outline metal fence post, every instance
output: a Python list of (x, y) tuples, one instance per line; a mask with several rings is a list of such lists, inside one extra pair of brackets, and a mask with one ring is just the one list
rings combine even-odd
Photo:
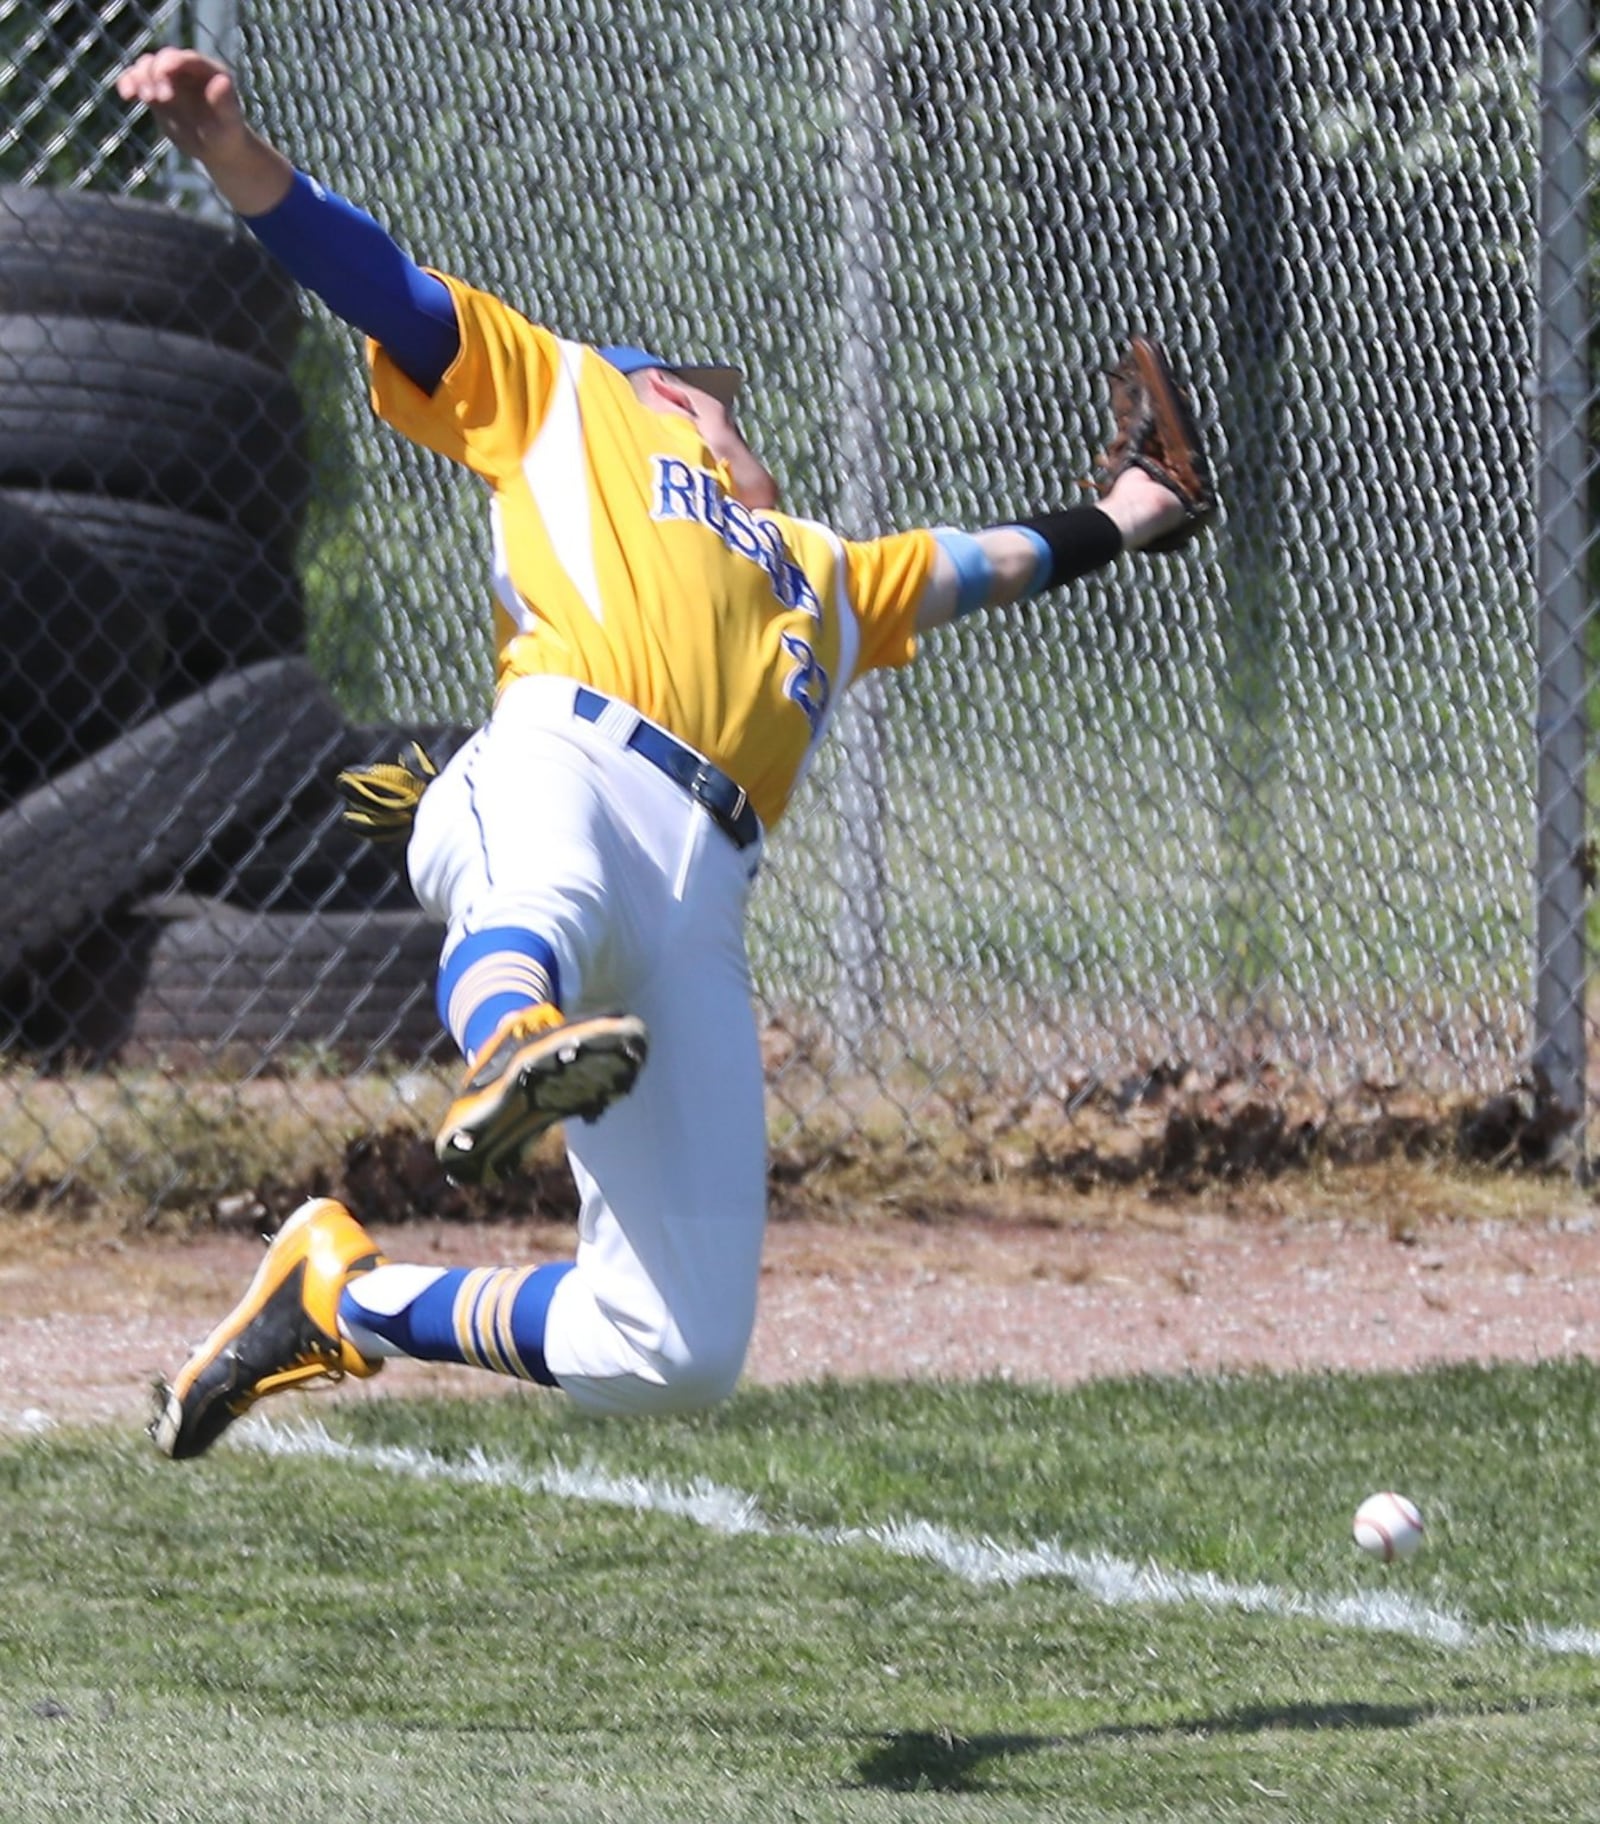
[[(840, 522), (850, 537), (881, 534), (888, 514), (885, 481), (883, 351), (884, 136), (881, 80), (883, 49), (874, 0), (846, 0), (841, 30), (842, 108), (841, 202), (842, 336), (839, 363)], [(870, 673), (841, 705), (836, 732), (841, 755), (839, 876), (842, 900), (833, 940), (838, 969), (832, 1019), (841, 1047), (854, 1054), (883, 1017), (885, 994), (885, 928), (888, 897), (886, 846), (885, 697), (881, 678)]]
[(1230, 1023), (1246, 1018), (1262, 994), (1273, 994), (1283, 968), (1282, 868), (1278, 804), (1284, 789), (1284, 678), (1287, 594), (1280, 482), (1291, 407), (1285, 372), (1291, 287), (1284, 250), (1293, 150), (1284, 42), (1287, 0), (1224, 0), (1219, 23), (1219, 216), (1227, 228), (1221, 278), (1227, 306), (1219, 326), (1225, 385), (1223, 406), (1230, 462), (1228, 539), (1221, 558), (1227, 578), (1222, 625), (1225, 765), (1220, 837), (1225, 850), (1226, 886), (1220, 910), (1219, 996)]
[[(238, 32), (238, 0), (194, 0), (185, 8), (175, 2), (165, 10), (172, 23), (171, 36), (185, 41), (230, 65), (234, 64)], [(191, 198), (194, 215), (216, 221), (230, 221), (233, 215), (201, 169), (169, 146), (164, 161), (164, 185), (169, 198)], [(180, 15), (186, 11), (189, 18), (186, 33), (179, 23)], [(168, 37), (166, 30), (157, 33), (158, 42)]]
[(1586, 136), (1591, 110), (1587, 0), (1546, 0), (1541, 21), (1539, 76), (1539, 213), (1540, 269), (1538, 536), (1536, 936), (1533, 1063), (1541, 1097), (1573, 1117), (1579, 1168), (1586, 1156), (1582, 1132), (1586, 1109), (1586, 798), (1588, 665), (1584, 646), (1589, 607), (1586, 414), (1591, 396), (1587, 270), (1592, 229)]

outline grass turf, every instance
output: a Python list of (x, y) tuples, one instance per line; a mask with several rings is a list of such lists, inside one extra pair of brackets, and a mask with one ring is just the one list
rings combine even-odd
[[(748, 1393), (701, 1419), (641, 1424), (587, 1421), (556, 1398), (460, 1403), (278, 1401), (265, 1410), (277, 1426), (316, 1416), (366, 1460), (266, 1456), (238, 1433), (199, 1465), (169, 1466), (136, 1440), (81, 1433), (7, 1446), (0, 1460), (0, 1819), (253, 1820), (276, 1810), (411, 1819), (1303, 1819), (1600, 1818), (1592, 1774), (1600, 1736), (1599, 1525), (1587, 1487), (1600, 1429), (1600, 1371), (1556, 1363), (1533, 1369), (1455, 1369), (1411, 1376), (1135, 1380), (1057, 1391), (1006, 1385), (831, 1385)], [(981, 1584), (841, 1529), (927, 1521), (943, 1539), (1021, 1548), (1040, 1541), (1268, 1591), (1255, 1612), (1219, 1599), (1112, 1603), (1062, 1577)], [(725, 1534), (676, 1516), (473, 1481), (472, 1449), (501, 1469), (640, 1476), (656, 1491), (709, 1481), (752, 1497), (770, 1530)], [(1412, 1565), (1386, 1570), (1357, 1554), (1347, 1528), (1359, 1497), (1395, 1485), (1423, 1503), (1431, 1536)], [(1465, 1644), (1448, 1645), (1293, 1614), (1291, 1598), (1382, 1594), (1467, 1623)], [(1528, 1639), (1524, 1625), (1585, 1630), (1566, 1653)], [(376, 1466), (373, 1452), (410, 1451), (409, 1468)]]

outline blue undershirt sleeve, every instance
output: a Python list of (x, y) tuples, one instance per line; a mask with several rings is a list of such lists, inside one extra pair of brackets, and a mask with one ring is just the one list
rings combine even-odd
[(341, 318), (380, 344), (406, 376), (431, 395), (460, 350), (460, 334), (451, 292), (440, 279), (419, 267), (370, 215), (299, 171), (284, 201), (266, 213), (242, 218), (253, 234), (302, 286), (316, 294)]

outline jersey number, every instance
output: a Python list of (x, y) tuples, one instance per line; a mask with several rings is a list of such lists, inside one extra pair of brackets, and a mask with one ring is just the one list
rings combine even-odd
[(786, 632), (781, 635), (781, 644), (794, 661), (783, 687), (786, 695), (803, 709), (814, 737), (817, 733), (829, 702), (830, 686), (828, 675), (818, 662), (810, 644), (798, 635)]

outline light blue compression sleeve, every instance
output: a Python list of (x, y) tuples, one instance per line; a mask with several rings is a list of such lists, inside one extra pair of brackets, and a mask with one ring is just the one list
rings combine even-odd
[(445, 283), (416, 264), (370, 215), (299, 171), (284, 201), (266, 213), (242, 218), (249, 229), (302, 286), (319, 296), (338, 316), (378, 342), (409, 378), (427, 393), (433, 392), (459, 350), (460, 339), (453, 301)]
[[(958, 591), (954, 614), (958, 619), (982, 609), (989, 601), (995, 577), (993, 565), (977, 537), (954, 528), (934, 528), (933, 536), (956, 570)], [(1022, 533), (1035, 548), (1035, 572), (1022, 599), (1036, 595), (1049, 583), (1052, 561), (1049, 547), (1039, 534), (1026, 527), (1011, 524), (1004, 529)]]
[(973, 535), (952, 527), (940, 527), (933, 530), (935, 540), (956, 571), (959, 586), (953, 617), (959, 619), (987, 606), (994, 579), (993, 566), (978, 540)]

